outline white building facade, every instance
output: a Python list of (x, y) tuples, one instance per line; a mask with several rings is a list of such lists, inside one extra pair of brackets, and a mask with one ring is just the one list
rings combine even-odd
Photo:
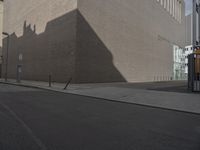
[(193, 47), (191, 44), (190, 46), (186, 46), (185, 49), (184, 53), (185, 59), (185, 75), (189, 74), (188, 73), (188, 56), (193, 53)]
[(173, 80), (183, 80), (187, 79), (187, 76), (185, 74), (185, 56), (184, 49), (179, 47), (175, 45), (172, 47), (174, 47), (173, 50), (173, 54), (174, 58), (173, 59), (174, 63), (173, 68)]

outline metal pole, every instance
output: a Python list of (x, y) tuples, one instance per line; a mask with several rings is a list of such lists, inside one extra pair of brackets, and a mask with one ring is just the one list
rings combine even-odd
[(197, 6), (198, 8), (197, 7), (198, 20), (197, 24), (198, 30), (198, 40), (197, 38), (198, 44), (198, 48), (200, 45), (200, 0), (198, 0)]
[(197, 11), (196, 13), (197, 9), (197, 5), (196, 0), (193, 0), (193, 50), (196, 48), (197, 42), (196, 28), (196, 23), (197, 23), (196, 19), (196, 15)]

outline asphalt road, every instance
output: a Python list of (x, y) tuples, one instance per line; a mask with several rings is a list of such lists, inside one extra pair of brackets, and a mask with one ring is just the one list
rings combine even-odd
[(200, 150), (200, 115), (186, 113), (142, 106), (115, 102), (81, 96), (45, 91), (34, 89), (11, 86), (0, 84), (0, 150)]

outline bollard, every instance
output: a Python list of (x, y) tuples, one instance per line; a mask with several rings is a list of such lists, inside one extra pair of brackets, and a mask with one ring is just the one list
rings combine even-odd
[(49, 76), (49, 87), (53, 86), (52, 85), (52, 78), (50, 74)]

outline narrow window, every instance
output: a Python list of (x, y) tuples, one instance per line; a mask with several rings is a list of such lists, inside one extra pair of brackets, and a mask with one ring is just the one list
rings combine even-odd
[(177, 14), (178, 10), (177, 0), (175, 0), (175, 18), (177, 21), (177, 17), (178, 13)]
[(181, 24), (182, 18), (182, 3), (180, 1), (179, 6), (180, 6), (179, 15), (179, 20)]
[(163, 5), (163, 0), (159, 0), (161, 1), (161, 5)]
[(164, 0), (164, 7), (166, 10), (167, 6), (167, 0)]
[(170, 0), (167, 0), (167, 10), (169, 13), (170, 7)]
[(177, 18), (178, 14), (178, 2), (179, 1), (175, 0), (175, 18), (177, 21), (178, 16)]
[(173, 0), (173, 14), (172, 12), (174, 18), (175, 16), (175, 0)]
[(173, 12), (173, 0), (170, 0), (170, 13), (172, 16)]
[(179, 23), (180, 21), (180, 4), (179, 0), (177, 0), (177, 10), (176, 14), (177, 13), (176, 19)]

